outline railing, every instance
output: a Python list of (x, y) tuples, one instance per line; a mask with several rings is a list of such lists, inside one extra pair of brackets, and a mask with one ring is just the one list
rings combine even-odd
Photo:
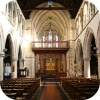
[(32, 44), (32, 48), (69, 48), (69, 42), (67, 41), (44, 41), (46, 42), (40, 41), (33, 41)]

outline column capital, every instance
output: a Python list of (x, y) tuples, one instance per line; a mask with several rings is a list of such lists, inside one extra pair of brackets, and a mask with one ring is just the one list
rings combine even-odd
[(16, 61), (17, 63), (18, 59), (11, 59), (11, 61)]
[(6, 54), (1, 54), (0, 52), (0, 57), (4, 57), (5, 55)]
[(19, 61), (25, 61), (25, 59), (19, 59)]
[(100, 53), (96, 53), (98, 57), (100, 57)]
[(84, 62), (85, 61), (91, 60), (91, 58), (83, 58)]

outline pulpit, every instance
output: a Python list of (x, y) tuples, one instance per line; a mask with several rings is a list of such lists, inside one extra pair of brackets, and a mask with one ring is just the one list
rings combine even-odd
[(29, 75), (29, 69), (25, 68), (24, 69), (20, 69), (18, 70), (19, 72), (19, 77), (28, 77)]

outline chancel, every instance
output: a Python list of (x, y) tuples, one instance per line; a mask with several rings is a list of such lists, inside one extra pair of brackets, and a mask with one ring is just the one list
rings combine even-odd
[(11, 98), (15, 100), (84, 100), (93, 97), (97, 92), (99, 88), (100, 80), (100, 21), (100, 17), (98, 8), (92, 3), (86, 0), (5, 0), (6, 2), (1, 4), (2, 6), (0, 10), (0, 82), (1, 88), (4, 93), (6, 99)]

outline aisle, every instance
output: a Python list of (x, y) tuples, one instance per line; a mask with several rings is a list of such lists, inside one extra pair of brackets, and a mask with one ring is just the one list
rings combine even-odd
[(55, 99), (59, 100), (63, 100), (62, 99), (58, 90), (55, 83), (47, 83), (46, 82), (45, 87), (42, 93), (40, 100), (57, 100)]
[(68, 100), (68, 99), (64, 93), (63, 92), (60, 86), (59, 87), (59, 83), (49, 82), (45, 82), (47, 83), (43, 83), (36, 96), (34, 99), (35, 100)]

